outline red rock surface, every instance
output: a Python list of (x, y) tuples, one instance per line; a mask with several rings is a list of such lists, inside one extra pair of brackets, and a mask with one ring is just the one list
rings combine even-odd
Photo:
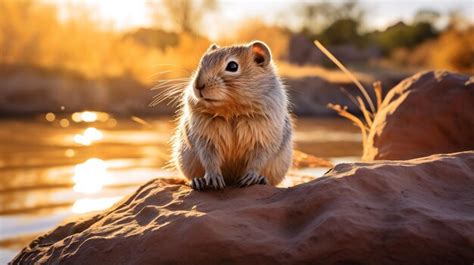
[(287, 189), (259, 185), (246, 188), (229, 188), (222, 191), (196, 192), (176, 181), (155, 180), (144, 185), (133, 194), (108, 210), (88, 218), (67, 222), (31, 243), (13, 260), (13, 264), (431, 264), (472, 264), (474, 257), (474, 151), (433, 156), (407, 161), (390, 161), (370, 163), (341, 164), (319, 179)]
[(384, 99), (380, 109), (375, 118), (370, 130), (367, 144), (364, 149), (363, 159), (367, 161), (387, 159), (391, 160), (416, 158), (434, 154), (456, 152), (474, 149), (474, 76), (470, 76), (440, 71), (432, 71), (417, 74), (406, 79), (392, 89)]

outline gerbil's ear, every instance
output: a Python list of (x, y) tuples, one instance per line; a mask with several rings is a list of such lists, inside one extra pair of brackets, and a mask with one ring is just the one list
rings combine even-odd
[(219, 48), (219, 46), (217, 44), (213, 43), (214, 44), (211, 44), (207, 51), (208, 52), (210, 52)]
[(266, 66), (270, 63), (271, 59), (271, 53), (269, 47), (264, 43), (260, 41), (255, 41), (250, 44), (250, 46), (251, 50), (254, 57), (254, 60), (257, 65), (262, 66)]

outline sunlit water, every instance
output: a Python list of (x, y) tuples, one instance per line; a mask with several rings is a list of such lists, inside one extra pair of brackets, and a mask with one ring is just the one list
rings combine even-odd
[[(166, 119), (115, 118), (106, 113), (85, 111), (71, 114), (49, 113), (35, 119), (9, 119), (0, 121), (0, 186), (0, 264), (6, 263), (23, 247), (38, 235), (54, 227), (65, 219), (75, 215), (106, 209), (128, 194), (132, 193), (137, 187), (154, 178), (175, 176), (177, 172), (163, 169), (169, 159), (169, 140), (174, 127), (172, 118)], [(360, 134), (350, 123), (339, 119), (301, 119), (297, 122), (295, 137), (297, 149), (338, 163), (358, 160), (361, 151)], [(324, 174), (329, 168), (308, 168), (290, 172), (292, 176), (281, 183), (282, 188), (313, 179)]]

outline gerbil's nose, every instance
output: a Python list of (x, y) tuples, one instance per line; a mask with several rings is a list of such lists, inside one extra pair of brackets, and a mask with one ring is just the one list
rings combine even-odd
[(205, 84), (204, 78), (199, 74), (196, 79), (195, 84), (196, 89), (200, 91), (204, 89), (206, 85)]
[(196, 87), (198, 90), (203, 90), (205, 87), (205, 83), (197, 82)]

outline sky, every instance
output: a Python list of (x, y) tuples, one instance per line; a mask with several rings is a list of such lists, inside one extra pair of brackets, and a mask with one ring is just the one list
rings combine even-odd
[[(357, 2), (366, 10), (366, 27), (369, 29), (383, 29), (392, 24), (400, 20), (409, 21), (419, 9), (433, 9), (446, 16), (452, 11), (458, 10), (474, 24), (474, 0), (385, 0), (381, 1), (371, 0), (361, 0)], [(281, 0), (274, 1), (268, 0), (259, 0), (255, 1), (247, 0), (218, 0), (219, 12), (215, 14), (206, 17), (205, 22), (207, 26), (205, 31), (210, 38), (214, 39), (234, 29), (238, 28), (239, 24), (243, 19), (250, 18), (260, 18), (270, 24), (278, 23), (289, 14), (288, 10), (292, 9), (297, 1)], [(91, 6), (97, 13), (99, 17), (112, 23), (115, 28), (120, 30), (124, 29), (150, 25), (151, 21), (147, 7), (147, 0), (71, 0), (72, 2)], [(293, 28), (298, 28), (297, 19), (290, 18), (284, 21), (289, 26)], [(311, 2), (309, 1), (298, 1), (301, 2)]]

